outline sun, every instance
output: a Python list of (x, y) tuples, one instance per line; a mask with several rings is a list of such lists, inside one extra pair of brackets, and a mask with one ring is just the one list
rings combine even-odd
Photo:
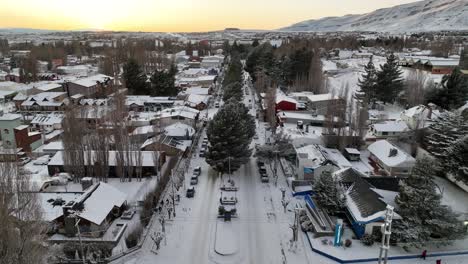
[(81, 0), (79, 5), (76, 6), (76, 10), (73, 11), (75, 17), (79, 20), (85, 25), (94, 29), (109, 29), (112, 25), (112, 24), (125, 16), (125, 8), (120, 1), (102, 0)]

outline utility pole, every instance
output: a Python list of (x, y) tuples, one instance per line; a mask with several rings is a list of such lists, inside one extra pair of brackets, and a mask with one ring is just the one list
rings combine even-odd
[[(378, 263), (381, 264), (387, 264), (388, 256), (388, 251), (390, 247), (391, 226), (394, 213), (394, 207), (387, 205), (387, 207), (384, 224), (381, 226), (382, 238), (382, 244), (380, 248), (379, 259)], [(382, 263), (382, 259), (383, 257), (383, 261)]]
[(84, 251), (83, 245), (81, 237), (81, 231), (80, 233), (79, 223), (81, 219), (78, 219), (75, 224), (75, 228), (76, 227), (79, 239), (79, 242), (82, 256), (82, 260), (83, 264), (86, 264), (86, 261)]

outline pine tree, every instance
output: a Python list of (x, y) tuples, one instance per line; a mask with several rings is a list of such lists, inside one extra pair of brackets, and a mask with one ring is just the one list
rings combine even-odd
[(430, 126), (431, 134), (425, 137), (424, 141), (427, 147), (427, 150), (435, 157), (439, 160), (441, 164), (446, 164), (447, 160), (447, 151), (450, 146), (456, 141), (464, 135), (468, 134), (468, 123), (460, 114), (450, 113), (452, 112), (447, 112), (440, 115), (436, 122), (435, 122)]
[(447, 151), (447, 159), (446, 157), (447, 162), (446, 166), (448, 171), (454, 175), (456, 180), (464, 182), (466, 184), (468, 184), (468, 134), (465, 134), (465, 136), (456, 141)]
[(401, 77), (402, 72), (399, 68), (395, 55), (392, 53), (387, 57), (387, 61), (380, 69), (376, 74), (377, 78), (376, 83), (377, 87), (376, 94), (377, 98), (385, 103), (393, 103), (403, 89), (404, 87), (403, 81)]
[(319, 178), (314, 184), (314, 190), (316, 194), (314, 198), (317, 202), (320, 205), (327, 210), (330, 214), (335, 214), (343, 209), (345, 205), (345, 197), (340, 186), (338, 182), (332, 175), (330, 171), (324, 171)]
[(230, 100), (220, 109), (208, 126), (207, 133), (209, 144), (208, 151), (206, 155), (206, 161), (213, 169), (222, 174), (232, 172), (236, 171), (243, 164), (249, 161), (252, 151), (249, 147), (252, 139), (255, 133), (255, 123), (253, 117), (249, 115), (248, 110), (245, 105), (234, 100)]
[(238, 101), (241, 101), (243, 97), (243, 95), (242, 84), (239, 82), (235, 82), (224, 86), (223, 89), (224, 90), (223, 95), (223, 100), (226, 101), (227, 101), (233, 98), (234, 99)]
[(123, 76), (124, 82), (130, 93), (136, 95), (148, 95), (149, 93), (148, 86), (146, 82), (147, 78), (135, 59), (129, 59), (123, 68)]
[(376, 93), (376, 83), (377, 79), (375, 66), (374, 66), (373, 62), (373, 58), (371, 57), (368, 63), (365, 67), (364, 70), (365, 70), (365, 74), (363, 74), (362, 78), (363, 79), (359, 78), (358, 82), (359, 90), (358, 88), (354, 94), (354, 97), (360, 102), (370, 104), (371, 100), (375, 99)]
[(442, 79), (441, 85), (441, 89), (436, 91), (429, 101), (445, 109), (450, 110), (456, 109), (464, 105), (468, 100), (468, 80), (462, 75), (461, 71), (457, 66), (450, 75), (445, 75)]
[(400, 243), (404, 243), (408, 247), (414, 246), (419, 247), (432, 240), (438, 240), (448, 243), (449, 240), (457, 239), (464, 236), (463, 227), (462, 223), (457, 219), (458, 215), (451, 210), (451, 208), (441, 204), (441, 196), (437, 190), (436, 185), (434, 181), (435, 173), (434, 163), (428, 159), (418, 160), (410, 176), (400, 183), (400, 191), (395, 200), (397, 207), (396, 211), (402, 218), (401, 222), (393, 225), (393, 238)]
[(176, 87), (175, 86), (175, 76), (176, 70), (174, 66), (169, 70), (162, 70), (160, 71), (156, 70), (151, 77), (151, 95), (154, 96), (176, 96), (178, 92)]

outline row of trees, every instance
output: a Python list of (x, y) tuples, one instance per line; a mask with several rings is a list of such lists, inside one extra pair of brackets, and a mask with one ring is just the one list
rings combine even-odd
[[(109, 174), (109, 151), (115, 151), (116, 175), (123, 181), (131, 181), (134, 176), (138, 180), (142, 180), (142, 155), (140, 147), (142, 142), (140, 142), (134, 137), (129, 136), (130, 129), (125, 118), (128, 114), (124, 101), (126, 97), (122, 94), (116, 94), (109, 103), (109, 108), (104, 109), (97, 106), (92, 106), (70, 107), (66, 109), (63, 124), (63, 140), (64, 152), (63, 157), (65, 170), (73, 175), (77, 182), (83, 177), (93, 177), (100, 181), (106, 182)], [(106, 121), (89, 125), (86, 120), (102, 119)]]
[(283, 47), (280, 49), (273, 47), (267, 42), (252, 49), (247, 58), (246, 65), (246, 70), (253, 76), (253, 80), (256, 84), (257, 92), (265, 92), (267, 87), (275, 87), (279, 85), (285, 87), (289, 87), (292, 89), (303, 91), (312, 91), (316, 93), (324, 93), (325, 82), (322, 70), (322, 63), (319, 49), (306, 46), (297, 47), (292, 45), (286, 45), (289, 49)]
[(395, 55), (393, 53), (388, 56), (385, 64), (382, 65), (378, 71), (373, 63), (373, 59), (372, 56), (364, 69), (365, 73), (358, 81), (359, 89), (356, 96), (361, 100), (369, 104), (378, 100), (382, 101), (385, 103), (392, 103), (397, 99), (404, 87), (403, 79), (401, 77), (402, 73), (398, 65)]
[(250, 159), (252, 151), (249, 147), (252, 139), (255, 134), (255, 122), (253, 116), (250, 115), (248, 109), (242, 101), (243, 96), (242, 79), (242, 65), (239, 56), (236, 52), (232, 52), (230, 58), (229, 66), (223, 81), (223, 88), (224, 92), (223, 99), (225, 103), (209, 123), (207, 130), (207, 136), (210, 144), (206, 156), (207, 163), (216, 171), (221, 174), (230, 173), (237, 170)]
[(177, 96), (178, 90), (175, 86), (175, 77), (177, 70), (174, 65), (171, 65), (169, 69), (155, 70), (151, 76), (148, 83), (148, 77), (135, 59), (130, 59), (123, 67), (123, 80), (124, 84), (128, 89), (130, 94), (137, 95), (166, 96)]

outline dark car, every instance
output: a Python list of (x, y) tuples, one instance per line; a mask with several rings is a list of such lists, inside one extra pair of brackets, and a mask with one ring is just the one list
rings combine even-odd
[(201, 173), (201, 168), (202, 167), (198, 166), (194, 168), (193, 171), (193, 175), (195, 176), (199, 176)]
[(188, 188), (186, 192), (186, 197), (189, 198), (193, 198), (195, 193), (195, 188), (192, 186)]
[(203, 148), (200, 150), (199, 157), (205, 157), (206, 151), (206, 150), (207, 149)]
[(263, 161), (257, 161), (257, 165), (258, 167), (262, 167), (263, 166), (264, 168), (265, 164)]
[(192, 176), (190, 180), (190, 185), (194, 185), (198, 184), (198, 177), (196, 176)]

